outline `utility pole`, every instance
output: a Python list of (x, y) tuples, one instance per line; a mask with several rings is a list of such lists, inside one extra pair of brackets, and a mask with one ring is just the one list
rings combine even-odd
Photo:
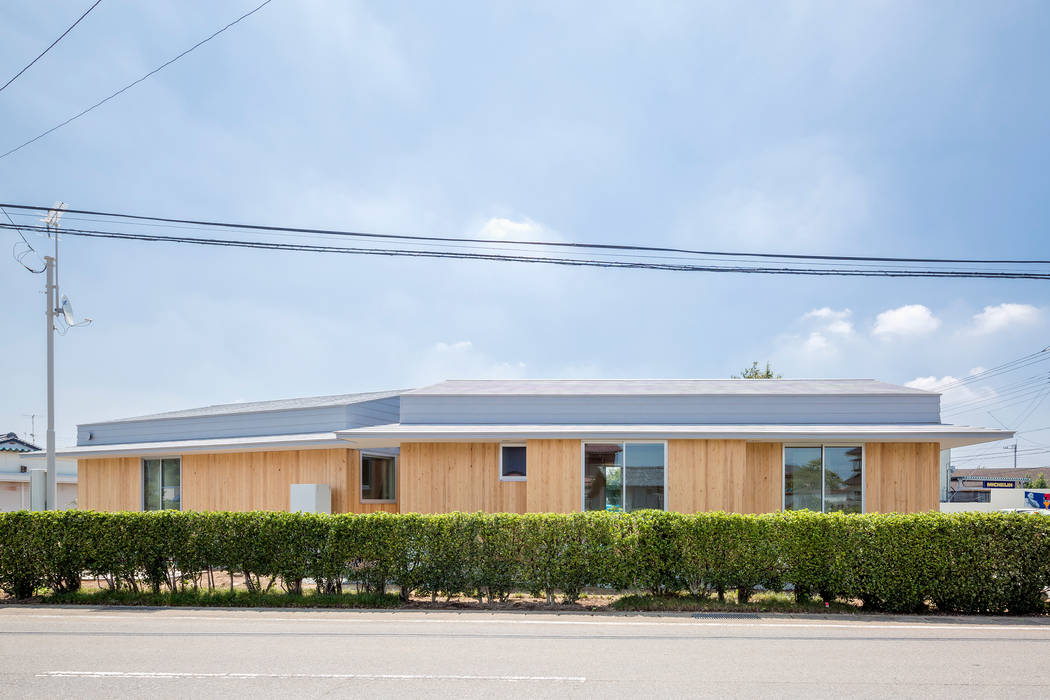
[(43, 220), (54, 241), (54, 256), (44, 256), (46, 271), (47, 335), (47, 408), (45, 509), (56, 510), (58, 506), (57, 499), (57, 480), (55, 452), (54, 372), (54, 348), (55, 316), (58, 311), (57, 305), (58, 289), (57, 271), (58, 249), (58, 223), (63, 211), (67, 206), (63, 203), (56, 203)]
[(1003, 449), (1013, 449), (1013, 468), (1016, 469), (1017, 467), (1017, 442), (1015, 439), (1015, 443), (1011, 446), (1012, 445), (1003, 446)]
[(77, 323), (68, 299), (59, 297), (58, 270), (58, 225), (63, 212), (68, 207), (65, 203), (57, 202), (43, 219), (49, 234), (54, 240), (54, 255), (44, 257), (46, 272), (47, 336), (47, 416), (45, 509), (50, 510), (58, 510), (55, 441), (54, 380), (54, 336), (56, 329), (56, 316), (62, 316), (65, 326), (63, 334), (70, 328), (90, 324), (91, 318)]

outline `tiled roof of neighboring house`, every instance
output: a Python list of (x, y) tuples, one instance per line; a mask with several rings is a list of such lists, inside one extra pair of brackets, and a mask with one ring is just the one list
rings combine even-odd
[(479, 395), (604, 395), (613, 396), (636, 395), (713, 395), (736, 394), (759, 395), (903, 395), (936, 393), (909, 387), (891, 384), (870, 379), (613, 379), (579, 380), (568, 379), (536, 380), (452, 380), (405, 392), (410, 395), (466, 396)]
[(0, 451), (28, 452), (41, 450), (38, 446), (18, 438), (17, 433), (10, 432), (0, 437)]
[[(394, 397), (403, 394), (404, 390), (387, 391), (297, 398), (267, 401), (224, 404), (125, 418), (103, 422), (112, 423), (160, 419), (202, 417), (294, 409), (319, 408), (353, 404), (367, 401)], [(88, 423), (83, 425), (95, 425), (99, 423)]]
[(956, 479), (985, 480), (1034, 478), (1040, 474), (1044, 474), (1050, 480), (1050, 467), (1026, 467), (1022, 468), (982, 468), (956, 469), (951, 472), (951, 478)]

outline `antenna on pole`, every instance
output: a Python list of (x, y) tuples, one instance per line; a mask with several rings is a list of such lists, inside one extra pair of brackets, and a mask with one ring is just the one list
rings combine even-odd
[(25, 417), (29, 417), (31, 420), (31, 429), (29, 433), (29, 442), (35, 444), (36, 440), (35, 427), (35, 418), (37, 414), (32, 413), (30, 414), (21, 414)]

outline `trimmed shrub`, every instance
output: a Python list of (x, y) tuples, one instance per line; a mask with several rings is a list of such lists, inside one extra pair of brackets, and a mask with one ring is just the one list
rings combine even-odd
[(177, 595), (216, 590), (214, 571), (224, 570), (242, 579), (250, 595), (300, 595), (311, 580), (320, 594), (340, 594), (348, 582), (357, 592), (381, 598), (390, 584), (397, 586), (404, 601), (414, 592), (448, 599), (461, 594), (492, 603), (505, 601), (513, 590), (526, 590), (554, 601), (576, 602), (586, 588), (647, 591), (659, 596), (737, 593), (738, 602), (746, 602), (758, 585), (772, 591), (791, 583), (798, 599), (861, 600), (867, 609), (915, 613), (931, 606), (948, 613), (1031, 613), (1045, 610), (1044, 594), (1050, 585), (1050, 518), (1023, 514), (825, 514), (799, 512), (758, 515), (703, 513), (692, 515), (654, 511), (632, 513), (514, 514), (456, 513), (437, 515), (400, 514), (322, 515), (265, 512), (233, 513), (192, 512), (110, 513), (75, 511), (36, 513), (0, 513), (0, 591), (20, 599), (47, 588), (57, 596), (75, 593), (84, 574), (95, 576), (116, 595)]

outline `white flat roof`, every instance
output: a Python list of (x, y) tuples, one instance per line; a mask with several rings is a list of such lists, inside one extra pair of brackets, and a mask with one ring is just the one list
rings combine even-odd
[(56, 456), (82, 459), (134, 455), (165, 455), (305, 449), (397, 447), (401, 442), (480, 441), (494, 442), (529, 439), (574, 439), (591, 440), (638, 439), (730, 439), (772, 442), (939, 442), (943, 450), (1011, 438), (1014, 433), (1010, 431), (938, 424), (870, 425), (513, 425), (413, 425), (389, 424), (322, 433), (130, 443), (59, 448)]
[(737, 439), (768, 442), (849, 441), (939, 442), (943, 449), (977, 444), (1010, 438), (1015, 434), (1011, 431), (939, 424), (845, 425), (586, 425), (418, 425), (391, 424), (336, 431), (336, 435), (355, 446), (366, 447), (395, 446), (401, 442), (448, 441), (490, 441), (534, 439)]

